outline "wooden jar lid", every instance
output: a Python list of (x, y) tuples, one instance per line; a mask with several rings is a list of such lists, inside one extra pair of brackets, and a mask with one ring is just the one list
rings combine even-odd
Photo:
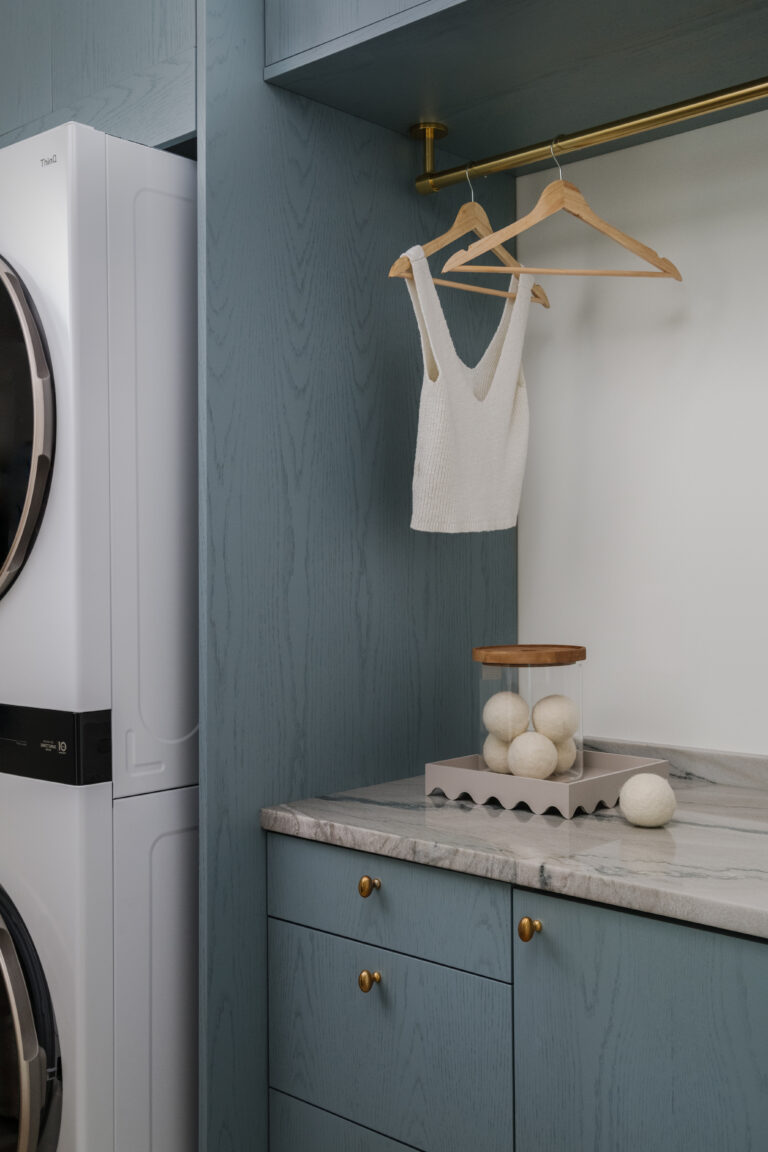
[(586, 659), (586, 648), (581, 646), (567, 645), (502, 645), (473, 648), (472, 655), (474, 661), (489, 665), (504, 665), (520, 667), (529, 666), (557, 666), (573, 664)]

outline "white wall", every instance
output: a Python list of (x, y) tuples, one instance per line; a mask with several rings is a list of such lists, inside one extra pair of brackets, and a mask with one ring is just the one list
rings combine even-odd
[[(532, 414), (531, 445), (519, 524), (520, 640), (586, 644), (584, 730), (593, 736), (768, 754), (768, 142), (768, 111), (589, 160), (564, 164), (564, 172), (603, 218), (648, 244), (678, 265), (684, 281), (545, 277), (552, 310), (532, 309), (525, 358)], [(519, 238), (519, 257), (531, 266), (640, 267), (641, 263), (572, 216), (562, 213)], [(518, 180), (518, 213), (531, 207), (556, 170)]]

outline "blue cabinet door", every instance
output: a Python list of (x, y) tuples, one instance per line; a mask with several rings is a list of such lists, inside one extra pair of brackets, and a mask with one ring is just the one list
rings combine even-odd
[(542, 921), (542, 930), (526, 944), (514, 933), (516, 1152), (744, 1152), (768, 1148), (768, 944), (541, 894), (515, 890), (513, 900), (515, 926), (523, 915)]
[(364, 1127), (349, 1122), (333, 1114), (276, 1091), (270, 1090), (270, 1135), (269, 1152), (410, 1152), (410, 1146), (392, 1140)]
[[(268, 909), (271, 916), (383, 947), (506, 982), (511, 982), (511, 902), (509, 885), (492, 880), (288, 836), (271, 834), (268, 839)], [(366, 898), (361, 898), (357, 883), (366, 873), (381, 885)]]
[[(512, 985), (271, 918), (269, 925), (269, 1017), (270, 1087), (424, 1152), (512, 1152), (514, 1123), (511, 1037)], [(382, 980), (364, 995), (357, 983), (362, 969), (379, 972)]]

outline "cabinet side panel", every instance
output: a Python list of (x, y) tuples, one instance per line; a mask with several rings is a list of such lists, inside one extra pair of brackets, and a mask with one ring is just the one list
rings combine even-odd
[(516, 1150), (526, 1152), (543, 1148), (566, 1152), (648, 1152), (679, 1152), (680, 1148), (707, 1152), (762, 1148), (768, 1128), (768, 1093), (765, 1086), (768, 1055), (768, 944), (539, 894), (514, 891), (514, 919), (526, 916), (542, 920), (542, 931), (527, 944), (514, 937), (515, 1009)]

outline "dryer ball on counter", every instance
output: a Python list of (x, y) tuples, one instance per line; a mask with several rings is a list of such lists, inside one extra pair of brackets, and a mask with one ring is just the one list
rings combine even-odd
[(630, 824), (645, 827), (660, 827), (668, 822), (673, 815), (676, 807), (676, 800), (673, 790), (667, 781), (658, 775), (647, 773), (640, 773), (627, 780), (621, 789), (619, 796), (619, 806), (622, 814)]
[(555, 744), (564, 742), (575, 734), (579, 725), (579, 714), (575, 702), (565, 695), (550, 695), (540, 699), (534, 707), (532, 716), (533, 725), (537, 732), (547, 737)]
[(577, 748), (574, 740), (571, 737), (555, 745), (557, 750), (558, 757), (555, 771), (558, 773), (566, 772), (572, 768), (577, 758)]
[(499, 740), (509, 743), (526, 730), (529, 722), (529, 709), (525, 700), (517, 693), (510, 691), (500, 691), (489, 698), (484, 706), (482, 716), (483, 723), (488, 731)]
[(557, 749), (551, 740), (537, 732), (523, 732), (510, 744), (508, 758), (509, 769), (514, 775), (542, 779), (547, 778), (554, 772), (558, 759)]
[(489, 734), (484, 742), (482, 755), (487, 767), (494, 772), (509, 773), (508, 759), (509, 743), (498, 739), (495, 735)]

